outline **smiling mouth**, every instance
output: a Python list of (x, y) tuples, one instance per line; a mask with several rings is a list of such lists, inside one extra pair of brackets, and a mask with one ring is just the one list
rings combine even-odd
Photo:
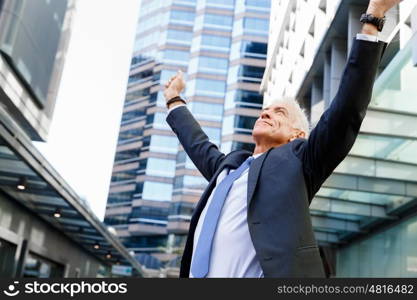
[(271, 124), (267, 122), (262, 120), (261, 122), (266, 124), (270, 126), (273, 126)]

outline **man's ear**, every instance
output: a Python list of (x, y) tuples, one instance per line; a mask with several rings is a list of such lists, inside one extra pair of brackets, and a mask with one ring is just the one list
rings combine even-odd
[(297, 136), (299, 137), (297, 138), (306, 138), (306, 133), (305, 132), (300, 130), (301, 131), (299, 131)]
[(305, 132), (301, 130), (296, 129), (293, 135), (291, 136), (290, 141), (290, 142), (298, 138), (305, 138), (306, 136)]

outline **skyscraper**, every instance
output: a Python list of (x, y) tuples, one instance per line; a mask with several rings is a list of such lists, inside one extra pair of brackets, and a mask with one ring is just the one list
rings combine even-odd
[(32, 141), (45, 141), (48, 134), (71, 34), (73, 17), (76, 11), (76, 3), (72, 0), (29, 0), (1, 0), (0, 5), (0, 277), (90, 277), (115, 275), (120, 276), (143, 276), (140, 265), (94, 214), (83, 199), (79, 197), (34, 145)]
[[(251, 130), (264, 100), (259, 91), (266, 61), (270, 8), (270, 0), (143, 0), (139, 18), (122, 119), (106, 212), (105, 222), (115, 227), (124, 244), (137, 254), (151, 254), (162, 262), (171, 261), (170, 265), (175, 265), (183, 248), (192, 212), (207, 182), (201, 175), (179, 144), (176, 137), (166, 123), (166, 110), (162, 85), (180, 68), (186, 75), (187, 86), (184, 96), (190, 109), (210, 139), (226, 153), (238, 149), (253, 149)], [(146, 256), (137, 257), (143, 260)]]

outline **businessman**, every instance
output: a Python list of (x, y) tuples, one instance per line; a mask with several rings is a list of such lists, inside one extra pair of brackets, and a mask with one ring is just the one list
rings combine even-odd
[(355, 141), (372, 95), (372, 89), (379, 62), (386, 44), (377, 40), (377, 33), (382, 29), (384, 13), (402, 0), (372, 0), (360, 20), (363, 24), (362, 31), (356, 38), (351, 50), (338, 92), (332, 102), (310, 134), (306, 117), (296, 102), (292, 100), (279, 101), (263, 109), (253, 128), (254, 152), (240, 150), (224, 155), (211, 143), (185, 105), (185, 101), (179, 95), (186, 86), (180, 72), (166, 83), (164, 94), (169, 112), (166, 120), (178, 137), (186, 152), (202, 174), (209, 182), (194, 211), (181, 263), (180, 277), (325, 277), (324, 269), (310, 219), (309, 206), (314, 196), (325, 180), (347, 155)]

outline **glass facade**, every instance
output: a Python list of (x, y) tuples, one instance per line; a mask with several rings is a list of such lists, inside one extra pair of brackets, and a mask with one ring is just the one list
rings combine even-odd
[(60, 40), (62, 33), (64, 20), (68, 5), (68, 0), (63, 0), (59, 1), (7, 1), (3, 4), (5, 9), (1, 13), (1, 23), (3, 27), (0, 33), (0, 48), (1, 54), (6, 56), (18, 75), (28, 86), (38, 102), (43, 106), (47, 99), (49, 85), (53, 74), (53, 70)]
[[(61, 0), (57, 1), (45, 0), (30, 1), (22, 0), (0, 0), (0, 174), (0, 278), (21, 278), (26, 277), (41, 278), (86, 277), (110, 277), (113, 264), (122, 264), (131, 270), (132, 276), (142, 276), (141, 267), (128, 253), (118, 240), (114, 238), (92, 211), (84, 198), (79, 196), (45, 158), (33, 142), (46, 140), (53, 113), (72, 28), (72, 22), (76, 6), (76, 1)], [(127, 157), (122, 159), (132, 158), (126, 152), (125, 143), (141, 133), (137, 126), (126, 128), (123, 123), (118, 145)], [(131, 169), (125, 168), (114, 174), (115, 181), (124, 182), (132, 180)], [(20, 292), (11, 285), (9, 291), (11, 296), (16, 295)], [(105, 253), (111, 253), (110, 257), (105, 257)]]
[(252, 129), (257, 119), (257, 117), (242, 116), (236, 115), (228, 115), (230, 116), (225, 116), (223, 120), (223, 129), (222, 134), (225, 135), (233, 133), (235, 133), (251, 135), (252, 131)]
[(359, 242), (355, 242), (347, 246), (340, 249), (337, 256), (337, 277), (417, 277), (417, 217), (414, 216), (393, 227), (377, 233)]
[[(412, 57), (413, 48), (417, 45), (417, 34), (396, 54), (389, 64), (379, 76), (374, 86), (373, 98), (359, 136), (348, 158), (338, 170), (344, 173), (371, 177), (375, 184), (386, 181), (384, 185), (370, 192), (363, 192), (355, 191), (339, 193), (338, 199), (345, 197), (352, 201), (377, 205), (383, 205), (384, 218), (399, 216), (406, 210), (417, 195), (417, 176), (415, 140), (417, 136), (417, 128), (415, 120), (417, 116), (417, 105), (413, 99), (417, 96), (417, 89), (415, 83), (417, 79), (417, 69)], [(341, 248), (337, 254), (337, 276), (342, 277), (417, 277), (417, 254), (416, 250), (417, 236), (417, 217), (413, 216), (406, 219), (397, 221), (394, 225), (383, 227), (374, 234)], [(362, 217), (357, 220), (364, 224), (371, 220), (366, 220)], [(401, 185), (407, 186), (405, 191), (398, 190)], [(402, 133), (401, 128), (407, 128), (406, 135)], [(376, 116), (383, 112), (385, 116)]]
[[(207, 183), (179, 144), (178, 140), (166, 123), (166, 109), (161, 86), (180, 69), (184, 72), (188, 84), (183, 96), (188, 100), (187, 106), (197, 120), (210, 141), (225, 149), (254, 149), (250, 136), (254, 118), (262, 105), (262, 96), (258, 91), (265, 64), (270, 1), (259, 1), (259, 5), (253, 1), (237, 0), (174, 0), (161, 1), (155, 0), (143, 0), (138, 24), (127, 89), (125, 103), (108, 200), (105, 222), (114, 226), (117, 230), (129, 232), (130, 238), (123, 237), (124, 244), (138, 255), (142, 253), (152, 254), (159, 259), (163, 253), (165, 262), (176, 260), (182, 250), (191, 216), (196, 203)], [(239, 115), (230, 111), (245, 107), (245, 114)]]
[[(373, 95), (357, 138), (347, 157), (342, 161), (316, 194), (310, 205), (310, 212), (316, 239), (331, 266), (329, 275), (336, 277), (416, 277), (417, 273), (416, 247), (417, 237), (416, 199), (417, 195), (417, 104), (414, 100), (417, 96), (417, 65), (412, 53), (417, 47), (417, 34), (408, 21), (396, 27), (397, 37), (389, 42), (381, 63), (373, 89)], [(347, 57), (349, 47), (339, 44), (333, 28), (330, 28), (319, 45), (321, 53), (329, 53), (328, 60), (317, 59), (318, 55), (310, 57), (312, 65), (298, 75), (302, 79), (297, 90), (284, 92), (284, 96), (295, 96), (310, 114), (312, 121), (317, 120), (331, 102), (330, 90), (337, 92), (339, 81), (336, 85), (333, 78), (341, 76), (346, 61), (333, 59), (337, 57)], [(276, 84), (273, 80), (301, 69), (300, 64), (295, 64), (294, 69), (287, 69), (278, 63), (283, 56), (281, 49), (271, 56), (272, 65), (267, 67), (271, 74), (265, 78), (265, 94), (273, 95), (281, 93), (269, 93), (273, 89), (280, 88), (281, 82)], [(223, 129), (226, 133), (241, 127), (235, 116), (228, 116), (224, 121)], [(349, 19), (345, 21), (338, 19), (330, 25), (339, 28), (350, 28), (353, 21)], [(345, 12), (351, 16), (354, 11), (347, 0), (338, 13)], [(401, 10), (401, 5), (398, 20), (410, 18), (410, 10)], [(236, 94), (230, 94), (226, 99), (226, 106), (236, 103)], [(244, 73), (235, 69), (233, 81)], [(221, 146), (233, 149), (233, 141)], [(342, 36), (349, 40), (352, 36)], [(299, 55), (299, 61), (305, 56)], [(278, 37), (277, 44), (281, 43)]]

